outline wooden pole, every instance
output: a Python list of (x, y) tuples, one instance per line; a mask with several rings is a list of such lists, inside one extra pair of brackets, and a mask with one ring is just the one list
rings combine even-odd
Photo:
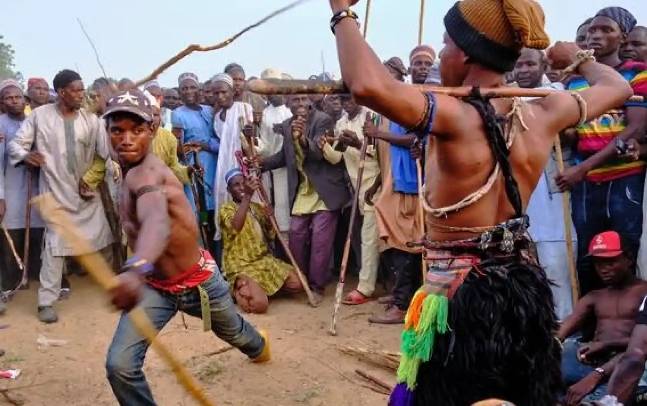
[(30, 244), (31, 220), (31, 206), (30, 202), (32, 197), (32, 185), (33, 173), (30, 167), (26, 168), (27, 174), (26, 178), (27, 188), (27, 194), (25, 216), (25, 230), (23, 250), (23, 265), (21, 282), (19, 286), (28, 286), (28, 279)]
[(8, 231), (5, 227), (4, 225), (0, 224), (0, 226), (6, 239), (11, 251), (18, 266), (21, 271), (24, 272), (24, 265), (17, 251), (14, 243), (12, 238)]
[(135, 87), (140, 86), (149, 81), (156, 79), (159, 75), (182, 59), (194, 52), (207, 52), (224, 48), (249, 31), (263, 24), (269, 20), (309, 0), (296, 0), (281, 8), (273, 12), (256, 22), (246, 27), (232, 36), (217, 44), (209, 46), (203, 46), (195, 44), (188, 45), (186, 48), (179, 52), (154, 70), (152, 73), (136, 82)]
[[(59, 209), (50, 193), (33, 198), (32, 203), (36, 204), (43, 218), (54, 231), (66, 240), (68, 244), (75, 247), (81, 251), (93, 253), (75, 257), (104, 290), (108, 292), (116, 287), (119, 283), (117, 278), (112, 272), (110, 267), (101, 255), (93, 250), (88, 241), (74, 226), (65, 212)], [(208, 399), (204, 391), (198, 384), (181, 363), (162, 342), (156, 339), (158, 332), (144, 311), (141, 307), (136, 307), (127, 314), (136, 329), (150, 344), (171, 369), (180, 383), (199, 404), (205, 406), (215, 406), (213, 402)]]
[[(294, 268), (308, 298), (309, 303), (313, 307), (317, 307), (318, 304), (309, 286), (308, 280), (303, 273), (290, 249), (287, 241), (283, 238), (274, 213), (271, 202), (265, 190), (262, 186), (257, 192), (264, 206), (272, 208), (272, 212), (269, 216), (270, 222), (283, 249)], [(250, 154), (252, 158), (256, 156), (255, 144), (254, 136), (250, 142)], [(245, 117), (239, 117), (239, 124), (241, 131), (241, 137), (245, 137), (242, 134), (242, 129), (245, 124)]]
[(420, 3), (419, 23), (418, 38), (418, 45), (421, 45), (423, 41), (424, 25), (425, 2), (425, 0), (421, 0)]
[[(426, 236), (425, 218), (425, 214), (422, 201), (425, 197), (424, 195), (423, 180), (421, 159), (419, 157), (416, 161), (417, 178), (418, 186), (418, 202), (419, 220), (423, 241)], [(426, 275), (427, 267), (425, 256), (424, 244), (421, 255), (422, 273), (422, 278), (421, 283), (424, 284)], [(424, 148), (423, 151), (424, 154)]]
[[(342, 81), (296, 80), (266, 79), (257, 79), (247, 82), (246, 89), (256, 93), (266, 95), (320, 94), (346, 94), (350, 92)], [(498, 87), (496, 88), (481, 88), (480, 91), (484, 97), (502, 98), (521, 97), (543, 97), (548, 96), (557, 92), (567, 92), (553, 89), (530, 89), (514, 87)], [(431, 92), (456, 97), (466, 97), (470, 95), (472, 88), (468, 86), (456, 87), (446, 87), (430, 84), (410, 84), (424, 92)], [(640, 102), (645, 101), (643, 96), (632, 96), (627, 101)]]
[[(566, 242), (568, 266), (571, 284), (572, 298), (573, 305), (575, 305), (579, 297), (579, 284), (575, 262), (575, 252), (573, 244), (572, 225), (572, 219), (570, 201), (570, 191), (565, 191), (561, 193), (564, 222), (564, 233)], [(560, 138), (557, 134), (554, 142), (554, 146), (556, 153), (557, 164), (560, 172), (564, 172), (564, 164)]]
[(337, 285), (330, 329), (329, 333), (334, 336), (337, 334), (336, 327), (337, 315), (341, 304), (347, 268), (349, 257), (355, 219), (359, 208), (359, 204), (361, 184), (364, 170), (369, 138), (365, 135), (361, 145), (359, 162), (355, 187), (352, 204), (348, 231), (344, 247), (340, 269), (339, 281)]
[(371, 0), (367, 0), (365, 15), (363, 30), (363, 36), (365, 40), (367, 38), (367, 34), (369, 19), (370, 14)]

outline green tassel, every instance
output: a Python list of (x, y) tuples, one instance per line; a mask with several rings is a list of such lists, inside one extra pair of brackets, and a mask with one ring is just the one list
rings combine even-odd
[(420, 360), (415, 358), (406, 356), (403, 354), (401, 358), (397, 373), (397, 379), (398, 383), (406, 383), (408, 388), (411, 390), (415, 389), (417, 377), (418, 372), (420, 364)]
[(434, 343), (437, 334), (444, 334), (448, 329), (447, 323), (449, 302), (447, 296), (434, 294), (427, 296), (422, 304), (422, 309), (419, 322), (415, 329), (408, 329), (403, 331), (401, 338), (401, 358), (397, 373), (398, 381), (400, 383), (406, 382), (408, 388), (414, 390), (418, 371), (421, 362), (429, 361), (433, 352)]
[(412, 356), (414, 355), (414, 349), (416, 338), (416, 334), (413, 329), (409, 329), (402, 332), (401, 339), (401, 351), (403, 355)]

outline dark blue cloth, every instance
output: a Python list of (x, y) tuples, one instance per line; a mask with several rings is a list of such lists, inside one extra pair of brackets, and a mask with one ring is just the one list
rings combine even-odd
[[(391, 165), (394, 191), (407, 194), (418, 194), (417, 174), (415, 161), (411, 156), (409, 148), (399, 146), (390, 144)], [(395, 135), (403, 135), (407, 133), (406, 129), (391, 121), (389, 131)]]
[(578, 237), (578, 246), (577, 269), (582, 295), (602, 287), (601, 283), (594, 270), (591, 259), (587, 256), (589, 243), (594, 236), (602, 232), (612, 230), (626, 238), (635, 259), (640, 243), (640, 238), (642, 233), (643, 203), (644, 174), (637, 174), (606, 182), (596, 182), (582, 181), (572, 189), (572, 213), (573, 221)]

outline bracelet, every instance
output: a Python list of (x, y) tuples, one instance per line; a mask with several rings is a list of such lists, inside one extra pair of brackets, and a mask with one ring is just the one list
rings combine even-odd
[(594, 369), (594, 372), (598, 373), (601, 377), (604, 377), (606, 373), (606, 372), (603, 368), (599, 367), (598, 367)]
[(595, 62), (597, 60), (594, 56), (594, 50), (579, 50), (576, 54), (576, 60), (562, 71), (562, 77), (566, 76), (577, 71), (580, 65), (587, 61), (591, 61)]
[(139, 275), (145, 277), (154, 272), (154, 266), (146, 260), (138, 257), (139, 256), (133, 256), (127, 260), (121, 269), (122, 272), (133, 271)]
[(336, 13), (333, 15), (330, 21), (330, 26), (331, 30), (335, 35), (335, 28), (337, 24), (341, 21), (346, 18), (350, 18), (354, 19), (359, 27), (359, 16), (355, 12), (350, 9), (346, 9)]

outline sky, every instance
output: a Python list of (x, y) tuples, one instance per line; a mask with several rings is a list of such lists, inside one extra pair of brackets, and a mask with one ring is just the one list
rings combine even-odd
[[(50, 83), (54, 75), (63, 68), (76, 69), (88, 84), (102, 74), (91, 47), (77, 23), (77, 17), (81, 20), (96, 46), (108, 76), (116, 78), (128, 77), (135, 80), (143, 77), (189, 44), (211, 45), (222, 41), (246, 26), (284, 5), (291, 0), (111, 0), (102, 2), (83, 0), (23, 0), (3, 2), (3, 22), (0, 29), (5, 41), (14, 47), (16, 68), (27, 78), (35, 76), (46, 78)], [(243, 64), (248, 75), (258, 76), (263, 69), (273, 67), (299, 78), (305, 78), (324, 69), (339, 74), (334, 38), (328, 26), (331, 14), (328, 0), (312, 0), (281, 15), (241, 37), (226, 48), (206, 53), (193, 53), (161, 75), (158, 79), (163, 86), (175, 86), (179, 74), (188, 71), (196, 73), (203, 82), (220, 71), (231, 61)], [(420, 0), (372, 0), (368, 28), (368, 40), (382, 60), (399, 55), (405, 62), (409, 50), (417, 44)], [(647, 25), (647, 9), (645, 0), (540, 0), (546, 16), (546, 29), (552, 40), (573, 40), (577, 25), (601, 8), (613, 5), (625, 7), (633, 13), (641, 25)], [(442, 48), (443, 17), (455, 0), (427, 0), (424, 20), (424, 41), (438, 51)], [(362, 0), (354, 8), (364, 20), (366, 0)]]

